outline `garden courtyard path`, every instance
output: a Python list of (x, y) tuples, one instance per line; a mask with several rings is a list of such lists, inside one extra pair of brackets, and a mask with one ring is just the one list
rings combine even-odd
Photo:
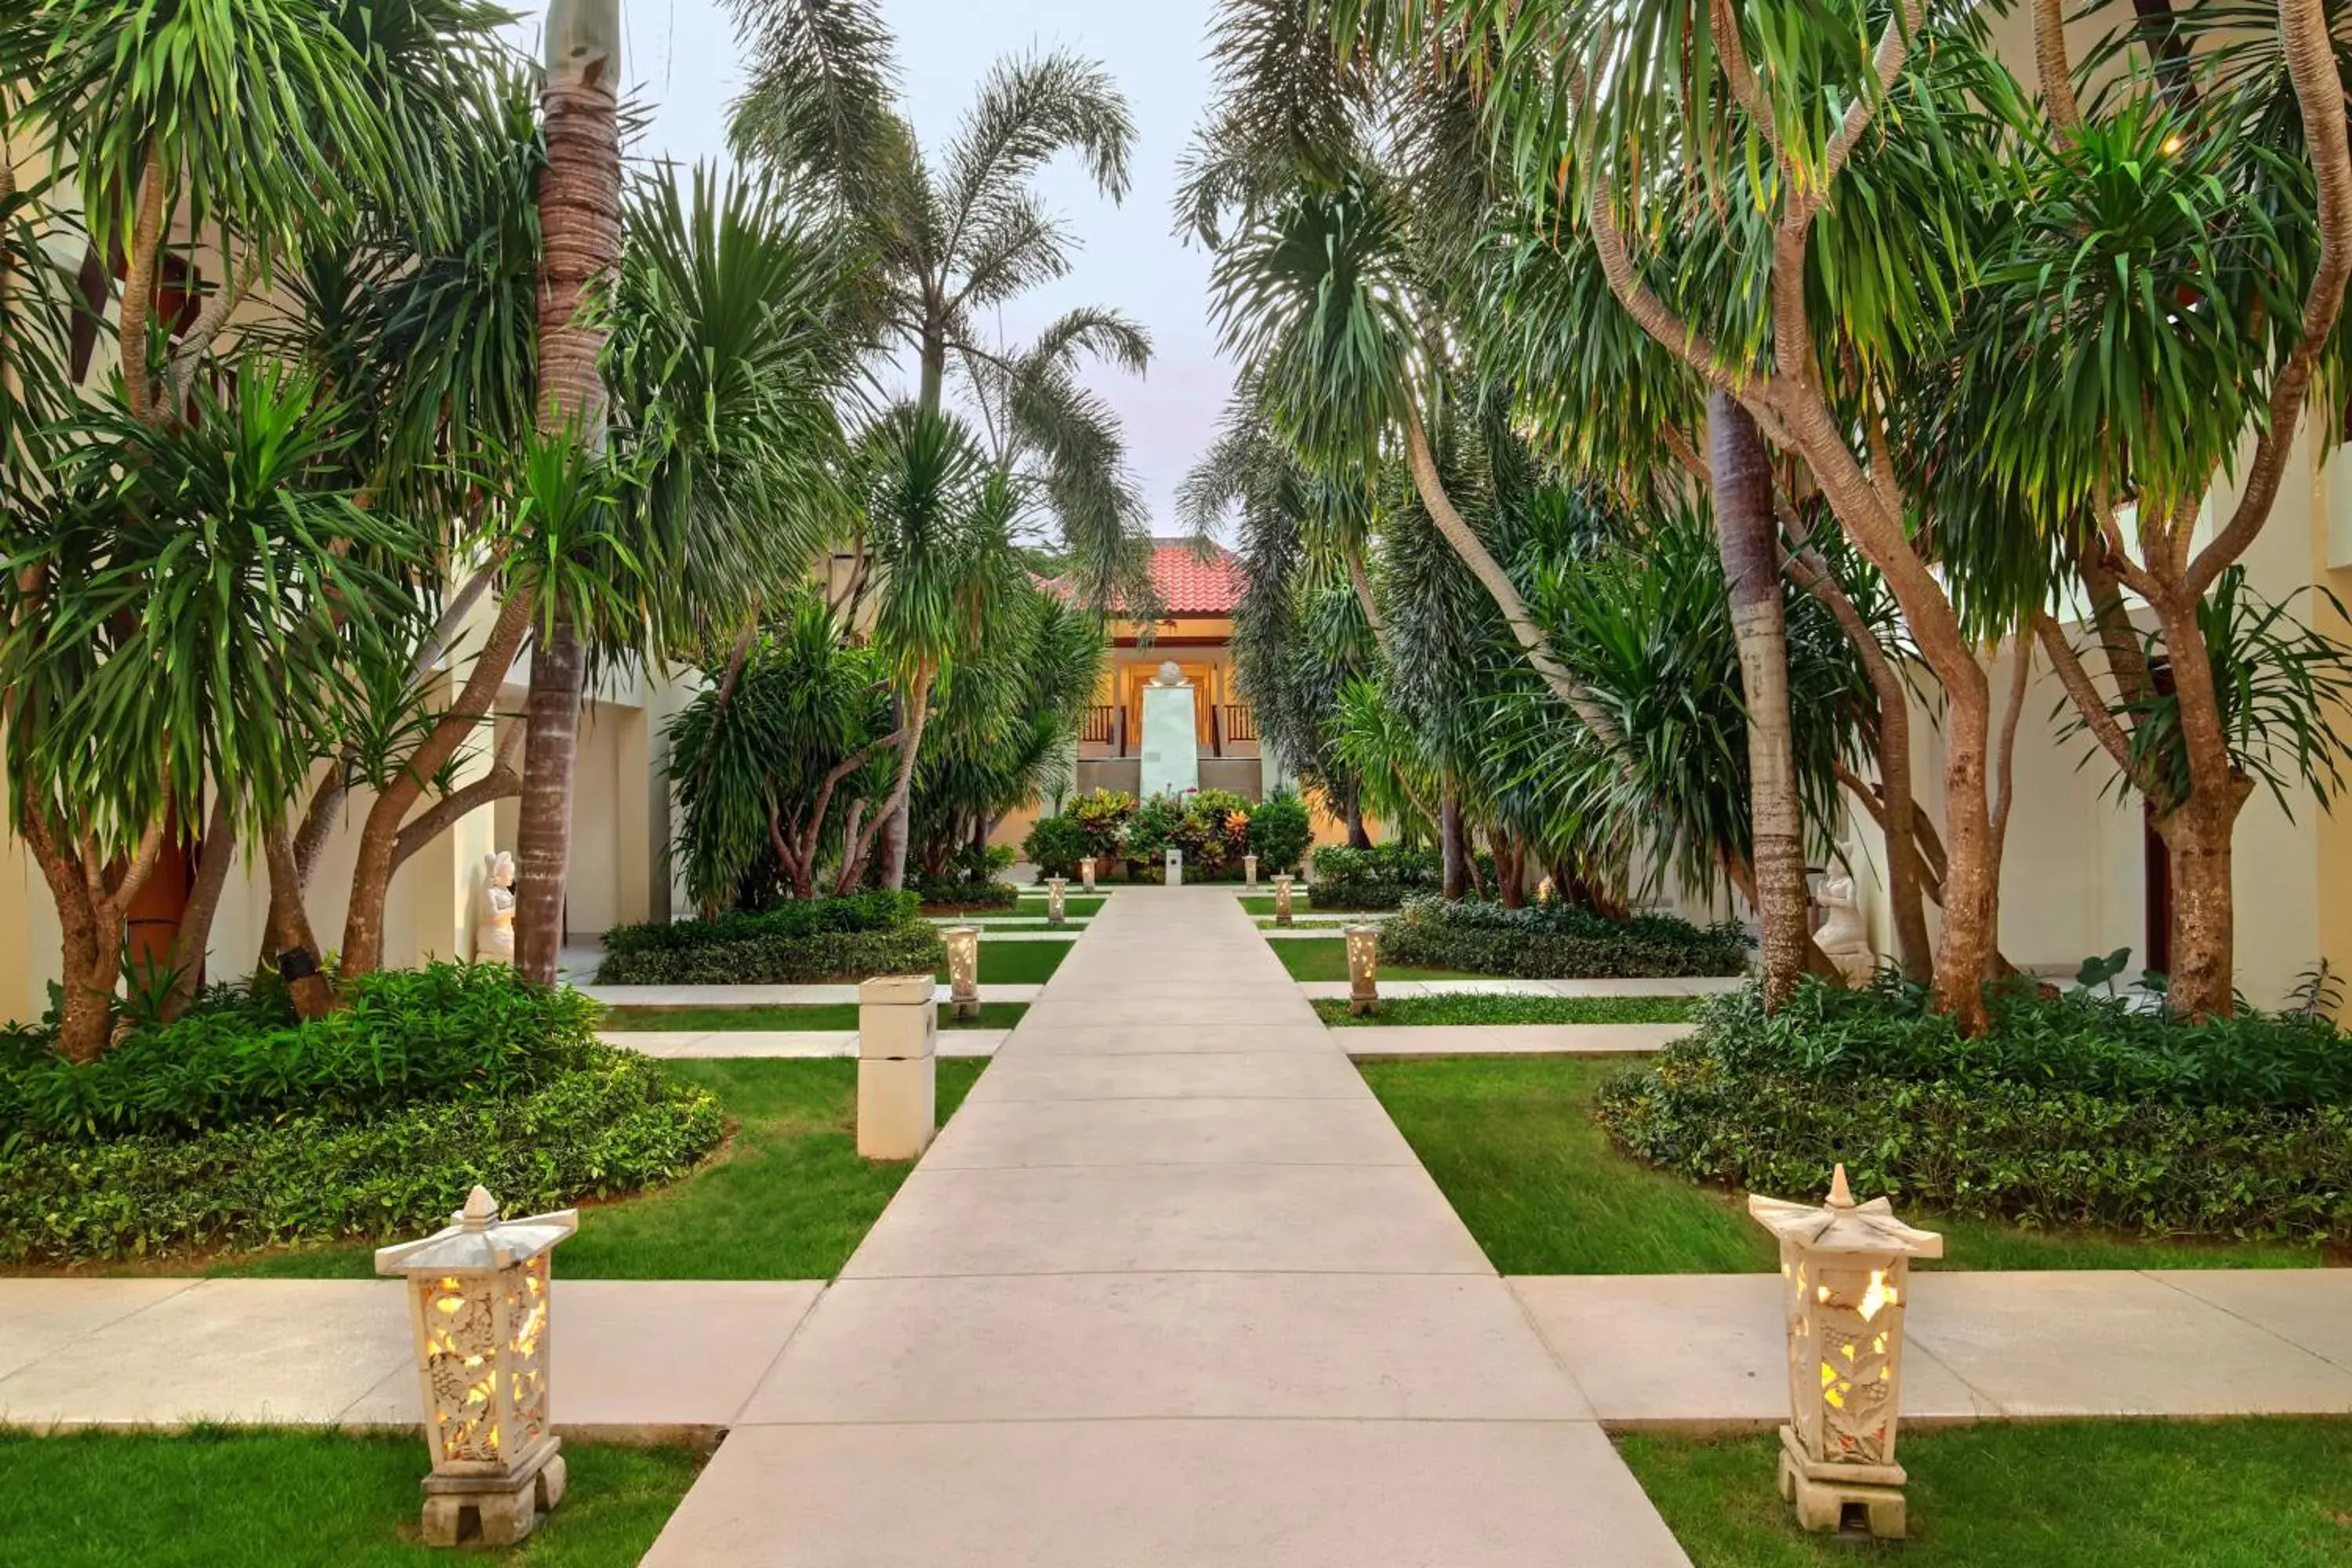
[(646, 1561), (670, 1568), (754, 1563), (808, 1568), (1351, 1568), (1672, 1565), (1686, 1561), (1529, 1320), (1226, 889), (1124, 889), (1109, 900), (845, 1270), (768, 1373)]

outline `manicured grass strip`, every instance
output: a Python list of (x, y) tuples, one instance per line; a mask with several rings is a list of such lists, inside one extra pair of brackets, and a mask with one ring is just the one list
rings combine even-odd
[[(1302, 885), (1293, 889), (1293, 917), (1303, 923), (1314, 917), (1344, 917), (1351, 913), (1370, 912), (1387, 914), (1393, 910), (1353, 911), (1308, 904), (1307, 889)], [(1276, 900), (1271, 893), (1242, 895), (1240, 901), (1243, 910), (1254, 916), (1271, 918), (1276, 912)]]
[[(1066, 893), (1065, 914), (1073, 920), (1081, 920), (1097, 913), (1107, 900), (1108, 895), (1100, 893), (1088, 895), (1073, 891)], [(1048, 895), (1041, 886), (1033, 893), (1024, 889), (1023, 900), (1011, 913), (1024, 916), (1034, 914), (1042, 921)]]
[(1908, 1541), (1869, 1544), (1800, 1531), (1773, 1485), (1777, 1435), (1707, 1440), (1647, 1434), (1620, 1437), (1619, 1448), (1697, 1568), (1796, 1568), (1874, 1562), (1934, 1568), (2310, 1568), (2352, 1562), (2352, 1423), (2338, 1419), (2244, 1419), (2218, 1422), (2065, 1422), (2003, 1424), (1905, 1434), (1898, 1456), (1908, 1474)]
[[(1343, 981), (1349, 978), (1343, 937), (1277, 941), (1268, 942), (1293, 978), (1303, 981)], [(1423, 979), (1492, 979), (1465, 972), (1387, 964), (1383, 963), (1378, 971), (1381, 978), (1400, 980)]]
[(271, 1564), (273, 1568), (429, 1568), (471, 1560), (525, 1568), (624, 1568), (643, 1557), (699, 1470), (703, 1456), (687, 1448), (564, 1443), (569, 1495), (520, 1548), (477, 1557), (426, 1546), (418, 1542), (419, 1480), (430, 1466), (418, 1436), (358, 1436), (305, 1431), (208, 1429), (180, 1435), (87, 1433), (43, 1437), (0, 1431), (0, 1560), (55, 1568), (212, 1568), (233, 1563)]
[[(856, 1155), (855, 1134), (856, 1061), (751, 1059), (668, 1063), (677, 1075), (713, 1090), (737, 1131), (719, 1157), (682, 1182), (639, 1197), (585, 1207), (578, 1235), (563, 1244), (555, 1263), (558, 1278), (652, 1279), (826, 1279), (836, 1274), (912, 1168), (911, 1163), (874, 1163)], [(226, 1262), (212, 1270), (218, 1275), (358, 1278), (373, 1274), (371, 1247), (344, 1246), (263, 1255)], [(938, 1064), (938, 1115), (944, 1124), (986, 1064), (944, 1058)]]
[[(1052, 976), (1075, 943), (1070, 942), (989, 942), (984, 932), (980, 942), (979, 984), (1042, 984)], [(949, 979), (944, 964), (936, 974), (940, 982)]]
[(1378, 1013), (1366, 1016), (1350, 1016), (1347, 1001), (1319, 1000), (1312, 1005), (1326, 1023), (1333, 1026), (1479, 1026), (1645, 1024), (1685, 1023), (1694, 1016), (1700, 999), (1686, 997), (1606, 997), (1571, 998), (1526, 995), (1469, 994), (1430, 997), (1384, 999)]
[[(598, 1026), (607, 1031), (756, 1031), (843, 1032), (858, 1028), (858, 1006), (855, 1004), (727, 1006), (628, 1006), (606, 1008)], [(977, 1019), (955, 1020), (949, 1004), (938, 1007), (940, 1029), (1011, 1029), (1027, 1011), (1027, 1004), (985, 1003)]]
[[(1499, 1271), (1507, 1274), (1693, 1273), (1765, 1271), (1777, 1268), (1777, 1253), (1737, 1194), (1692, 1184), (1630, 1160), (1616, 1149), (1593, 1117), (1593, 1097), (1601, 1082), (1627, 1069), (1622, 1064), (1570, 1058), (1478, 1058), (1363, 1062), (1362, 1074)], [(2148, 1242), (2098, 1234), (2031, 1232), (1988, 1222), (1946, 1219), (1904, 1208), (1905, 1220), (1946, 1234), (1948, 1268), (1988, 1269), (2317, 1266), (2317, 1248), (2275, 1245)]]

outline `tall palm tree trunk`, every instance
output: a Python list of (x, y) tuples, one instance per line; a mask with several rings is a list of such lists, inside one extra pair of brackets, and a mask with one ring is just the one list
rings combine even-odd
[(1458, 790), (1449, 784), (1444, 789), (1440, 808), (1440, 833), (1442, 850), (1442, 895), (1447, 902), (1460, 901), (1465, 895), (1467, 882), (1468, 849)]
[[(557, 0), (547, 16), (550, 56), (542, 100), (548, 160), (538, 188), (544, 245), (538, 299), (540, 422), (543, 432), (568, 435), (597, 453), (604, 445), (607, 401), (600, 363), (606, 335), (588, 310), (595, 289), (617, 266), (621, 247), (619, 133), (614, 82), (619, 68), (619, 0)], [(557, 978), (572, 842), (574, 779), (587, 647), (563, 605), (551, 604), (541, 620), (532, 660), (518, 856), (517, 968), (527, 978), (551, 985)]]
[(927, 721), (929, 697), (935, 676), (927, 664), (919, 675), (909, 697), (909, 707), (902, 729), (903, 738), (898, 766), (882, 831), (882, 887), (893, 891), (904, 888), (908, 847), (908, 817), (912, 777)]
[(1809, 936), (1801, 808), (1795, 774), (1789, 690), (1786, 622), (1780, 586), (1779, 526), (1774, 513), (1769, 459), (1758, 425), (1729, 394), (1717, 390), (1709, 398), (1708, 414), (1717, 529), (1739, 655), (1748, 715), (1754, 898), (1763, 927), (1764, 1004), (1774, 1011), (1791, 994), (1807, 964)]

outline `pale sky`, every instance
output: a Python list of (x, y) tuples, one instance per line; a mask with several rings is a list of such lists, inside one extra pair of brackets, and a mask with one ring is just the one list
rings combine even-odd
[[(1207, 257), (1173, 237), (1171, 214), (1177, 161), (1190, 139), (1210, 85), (1203, 53), (1212, 0), (885, 0), (884, 10), (897, 38), (902, 90), (927, 153), (948, 141), (987, 66), (1004, 54), (1065, 47), (1103, 61), (1129, 100), (1139, 132), (1128, 199), (1116, 208), (1097, 195), (1081, 172), (1066, 158), (1042, 182), (1047, 198), (1084, 244), (1071, 275), (1007, 308), (1002, 330), (1016, 344), (1073, 305), (1108, 305), (1143, 323), (1154, 338), (1154, 363), (1142, 380), (1106, 369), (1092, 380), (1123, 418), (1134, 468), (1152, 509), (1155, 532), (1176, 533), (1171, 498), (1183, 474), (1208, 442), (1232, 382), (1206, 317)], [(740, 85), (731, 29), (717, 0), (622, 0), (626, 37), (624, 78), (655, 116), (640, 156), (724, 161), (726, 110)], [(536, 51), (538, 5), (520, 4), (523, 42)]]

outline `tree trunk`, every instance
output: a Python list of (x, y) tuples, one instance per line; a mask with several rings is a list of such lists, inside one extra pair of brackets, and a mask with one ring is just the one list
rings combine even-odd
[(904, 888), (909, 833), (908, 816), (912, 777), (927, 722), (929, 700), (935, 675), (928, 663), (919, 671), (910, 700), (898, 772), (891, 796), (884, 808), (886, 815), (882, 831), (882, 886), (895, 891)]
[(1747, 710), (1750, 775), (1751, 860), (1762, 933), (1764, 1006), (1773, 1012), (1789, 998), (1805, 972), (1810, 938), (1801, 805), (1796, 782), (1789, 690), (1785, 611), (1780, 590), (1780, 542), (1768, 456), (1753, 417), (1726, 392), (1712, 393), (1708, 405), (1715, 516), (1738, 647)]
[(2254, 785), (2233, 767), (2207, 647), (2193, 601), (2155, 604), (2170, 660), (2181, 744), (2188, 765), (2189, 794), (2158, 824), (2168, 850), (2173, 885), (2172, 961), (2168, 994), (2173, 1008), (2196, 1019), (2228, 1017), (2234, 1013), (2234, 915), (2232, 847), (2235, 823)]
[(1948, 837), (1942, 900), (1943, 933), (1936, 970), (1937, 1004), (1970, 1037), (1981, 1035), (1990, 1024), (1983, 989), (1994, 972), (1999, 900), (1998, 868), (1991, 857), (1988, 779), (1990, 703), (1980, 672), (1973, 687), (1947, 674), (1947, 759), (1945, 774)]
[(1351, 790), (1344, 805), (1348, 847), (1358, 849), (1369, 849), (1374, 847), (1374, 842), (1366, 825), (1362, 809), (1360, 790)]
[(198, 993), (211, 931), (236, 853), (236, 837), (226, 794), (217, 792), (201, 843), (197, 873), (175, 933), (172, 960), (173, 973), (163, 1008), (166, 1022), (184, 1015)]
[(1496, 831), (1490, 836), (1490, 847), (1496, 861), (1497, 901), (1506, 909), (1520, 909), (1527, 906), (1525, 845), (1513, 834)]
[[(607, 334), (595, 314), (595, 293), (618, 265), (621, 249), (619, 135), (614, 82), (619, 71), (618, 5), (582, 4), (549, 17), (551, 56), (542, 104), (548, 153), (538, 188), (544, 247), (538, 298), (540, 425), (543, 434), (566, 436), (594, 455), (606, 445), (607, 396), (600, 365)], [(517, 970), (528, 979), (549, 985), (557, 980), (571, 855), (579, 719), (587, 651), (581, 629), (563, 605), (550, 605), (533, 656), (518, 854)]]
[[(331, 1008), (334, 999), (331, 986), (320, 967), (320, 958), (301, 897), (298, 893), (272, 900), (273, 938), (277, 947), (279, 972), (284, 975), (298, 1016), (306, 1019), (323, 1017)], [(299, 879), (289, 837), (282, 819), (271, 822), (263, 831), (264, 847), (273, 888), (294, 889)]]
[(1443, 860), (1442, 892), (1446, 902), (1458, 902), (1464, 898), (1466, 889), (1469, 855), (1458, 791), (1449, 784), (1444, 790), (1440, 805), (1440, 833)]

